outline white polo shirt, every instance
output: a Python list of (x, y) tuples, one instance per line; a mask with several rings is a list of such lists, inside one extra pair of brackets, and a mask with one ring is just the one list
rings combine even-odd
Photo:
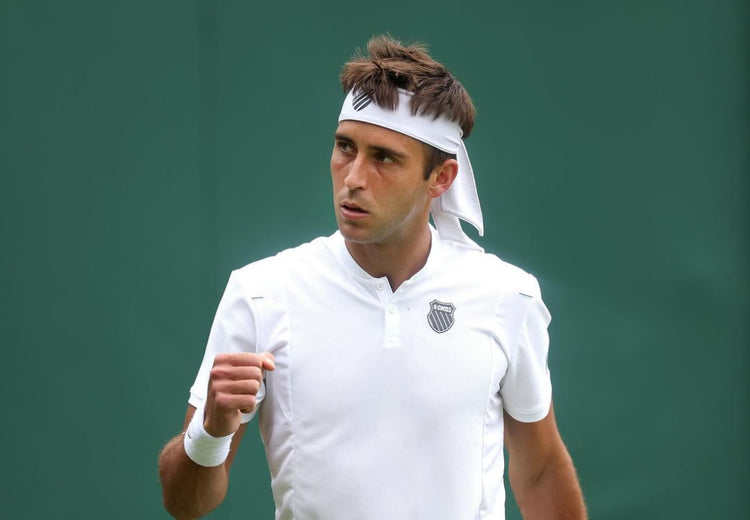
[(468, 250), (443, 240), (432, 230), (432, 245), (427, 264), (393, 293), (386, 278), (371, 278), (350, 256), (339, 232), (249, 265), (232, 273), (212, 327), (203, 363), (191, 391), (190, 405), (202, 405), (214, 356), (220, 352), (273, 352), (277, 370), (267, 373), (259, 398), (259, 419), (271, 476), (277, 519), (293, 520), (467, 520), (504, 518), (503, 408), (518, 421), (533, 422), (546, 417), (552, 397), (547, 361), (549, 315), (534, 277), (488, 253)]

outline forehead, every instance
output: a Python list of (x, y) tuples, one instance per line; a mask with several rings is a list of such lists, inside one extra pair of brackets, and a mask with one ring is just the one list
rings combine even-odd
[(352, 140), (359, 146), (369, 146), (395, 148), (405, 153), (421, 153), (423, 150), (423, 143), (409, 136), (374, 124), (359, 121), (345, 120), (339, 123), (336, 132), (336, 136), (345, 137)]

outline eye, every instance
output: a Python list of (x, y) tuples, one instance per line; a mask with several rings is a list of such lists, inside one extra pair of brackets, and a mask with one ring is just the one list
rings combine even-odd
[(393, 163), (395, 162), (395, 158), (387, 153), (383, 151), (377, 151), (374, 156), (374, 157), (376, 161), (388, 164)]
[(339, 150), (344, 153), (350, 153), (354, 150), (352, 144), (346, 141), (338, 141), (337, 140), (336, 145)]

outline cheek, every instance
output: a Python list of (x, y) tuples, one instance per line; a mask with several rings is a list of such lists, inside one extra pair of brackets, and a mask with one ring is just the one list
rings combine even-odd
[(331, 156), (329, 164), (330, 170), (332, 175), (333, 175), (336, 168), (337, 160), (335, 153), (334, 152)]
[(339, 179), (343, 178), (345, 170), (346, 162), (345, 158), (342, 157), (334, 152), (331, 157), (330, 164), (330, 169), (332, 178), (335, 182)]

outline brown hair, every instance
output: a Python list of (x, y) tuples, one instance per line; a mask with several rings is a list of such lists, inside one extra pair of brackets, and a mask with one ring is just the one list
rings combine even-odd
[[(359, 52), (344, 66), (340, 76), (341, 85), (345, 93), (356, 88), (368, 93), (379, 106), (392, 110), (396, 108), (399, 98), (398, 89), (403, 89), (414, 93), (411, 102), (411, 112), (438, 117), (443, 116), (457, 123), (462, 129), (464, 138), (469, 136), (473, 127), (476, 112), (473, 104), (463, 85), (441, 64), (436, 61), (428, 54), (426, 46), (419, 44), (404, 45), (388, 35), (374, 36), (367, 44), (367, 56)], [(426, 156), (425, 175), (426, 179), (434, 168), (455, 155), (443, 152), (429, 145), (425, 145)]]

